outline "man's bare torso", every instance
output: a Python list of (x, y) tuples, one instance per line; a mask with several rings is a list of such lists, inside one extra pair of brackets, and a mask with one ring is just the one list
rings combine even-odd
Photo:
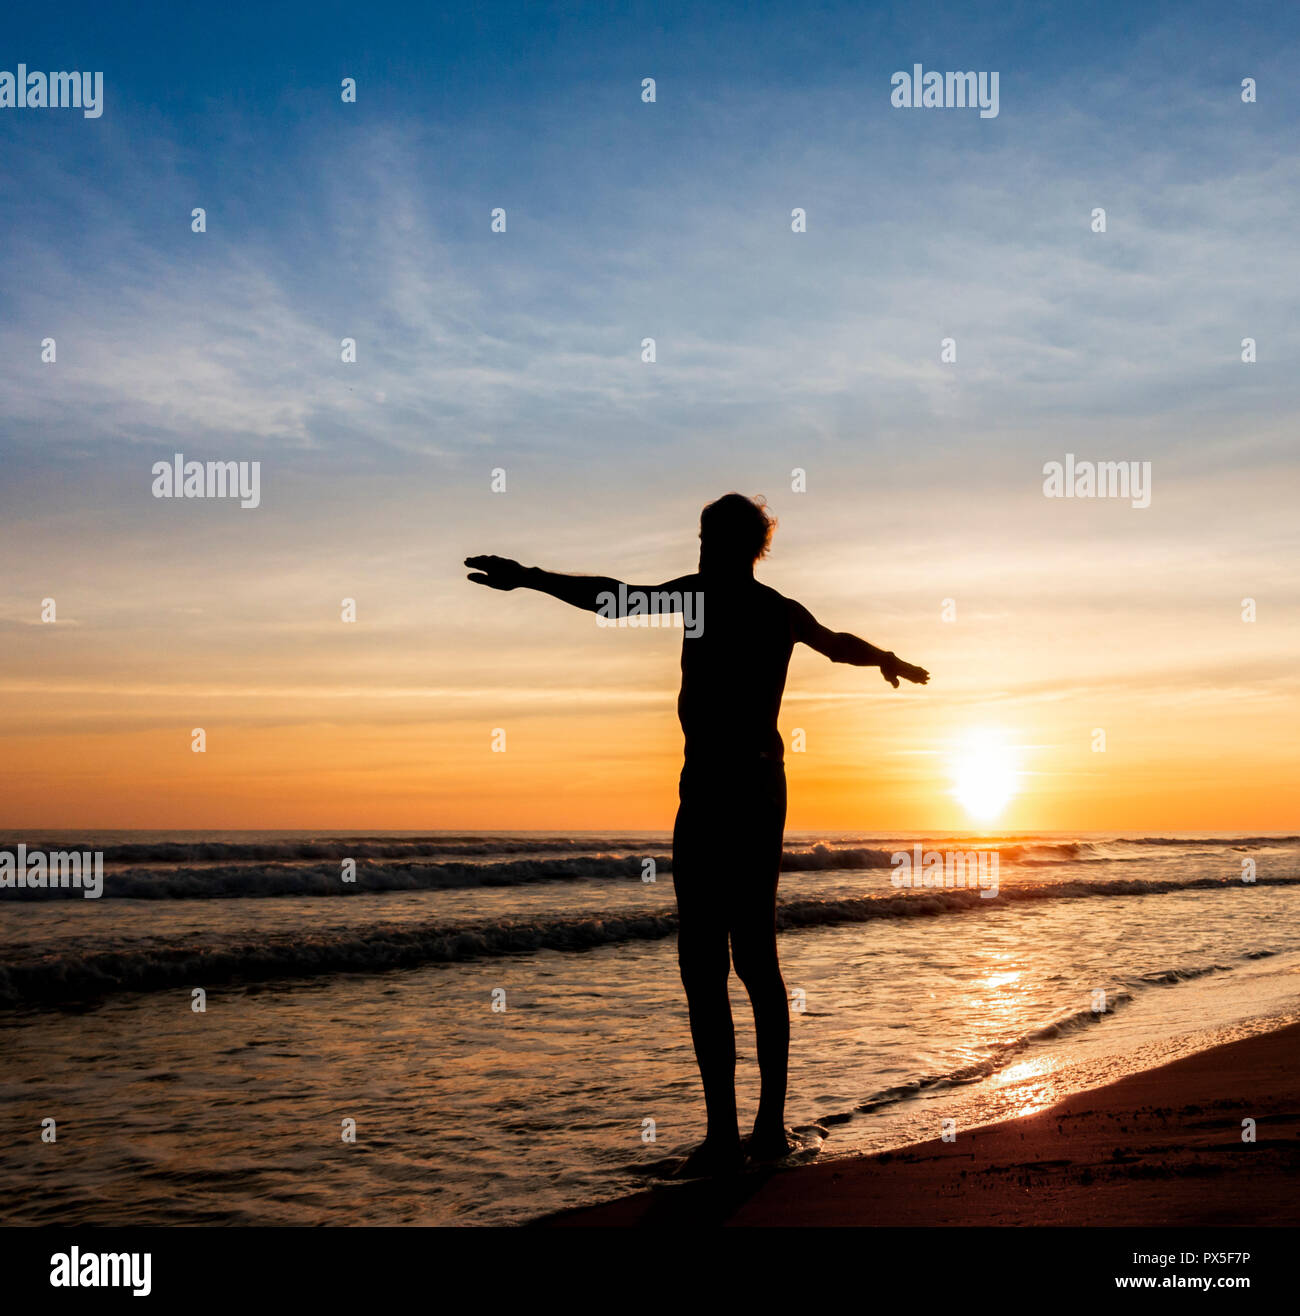
[(683, 639), (681, 660), (682, 680), (677, 709), (685, 739), (687, 760), (750, 761), (761, 756), (781, 760), (784, 749), (777, 724), (797, 624), (791, 600), (751, 578), (710, 582), (706, 576), (698, 574), (681, 579), (680, 587), (704, 594), (701, 634)]

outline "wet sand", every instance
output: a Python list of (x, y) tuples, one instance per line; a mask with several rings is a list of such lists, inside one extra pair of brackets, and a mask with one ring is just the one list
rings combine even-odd
[[(964, 1131), (951, 1144), (935, 1139), (894, 1152), (745, 1175), (729, 1183), (701, 1182), (661, 1187), (595, 1206), (560, 1213), (535, 1223), (548, 1226), (1027, 1226), (1268, 1226), (1300, 1224), (1300, 1024), (1230, 1043), (1076, 1096), (1035, 1115)], [(1245, 1119), (1255, 1120), (1255, 1142), (1242, 1141)]]

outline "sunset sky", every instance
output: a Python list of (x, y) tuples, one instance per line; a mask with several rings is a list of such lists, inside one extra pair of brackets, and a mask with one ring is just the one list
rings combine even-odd
[[(674, 711), (680, 631), (598, 629), (592, 618), (534, 593), (497, 594), (466, 583), (462, 558), (479, 552), (650, 584), (694, 569), (699, 507), (727, 490), (765, 495), (781, 524), (759, 577), (841, 628), (930, 668), (930, 686), (893, 691), (878, 676), (796, 650), (780, 729), (804, 729), (807, 751), (788, 755), (791, 829), (1271, 830), (1300, 827), (1299, 523), (1297, 11), (1252, 26), (1253, 4), (1067, 7), (1031, 22), (1010, 5), (821, 6), (814, 34), (787, 11), (661, 4), (491, 6), (474, 17), (410, 6), (284, 5), (263, 17), (168, 10), (146, 47), (98, 6), (6, 17), (3, 68), (104, 70), (105, 112), (0, 109), (0, 827), (593, 829), (670, 827), (681, 745)], [(152, 465), (174, 455), (261, 462), (261, 504), (152, 498)], [(890, 107), (891, 73), (924, 68), (1000, 71), (1000, 113)], [(1043, 497), (1043, 465), (1066, 456), (1152, 463), (1152, 503)], [(1015, 795), (996, 819), (977, 820), (952, 793), (969, 737), (983, 731), (1015, 762)]]

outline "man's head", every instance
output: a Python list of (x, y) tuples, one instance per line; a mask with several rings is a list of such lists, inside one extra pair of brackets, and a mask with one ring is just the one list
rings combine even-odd
[(750, 569), (756, 561), (767, 553), (777, 519), (768, 511), (762, 498), (751, 499), (732, 491), (708, 505), (702, 511), (700, 524), (701, 566), (712, 566), (728, 569)]

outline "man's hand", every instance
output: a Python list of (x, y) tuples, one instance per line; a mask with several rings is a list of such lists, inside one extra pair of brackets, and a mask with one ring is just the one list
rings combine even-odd
[(488, 555), (469, 557), (464, 560), (463, 564), (476, 570), (467, 576), (470, 581), (499, 590), (512, 590), (524, 584), (524, 574), (526, 570), (520, 563), (511, 559)]
[(923, 668), (904, 662), (891, 652), (882, 662), (880, 666), (883, 678), (895, 688), (898, 688), (900, 678), (916, 684), (927, 684), (929, 679), (929, 673)]

